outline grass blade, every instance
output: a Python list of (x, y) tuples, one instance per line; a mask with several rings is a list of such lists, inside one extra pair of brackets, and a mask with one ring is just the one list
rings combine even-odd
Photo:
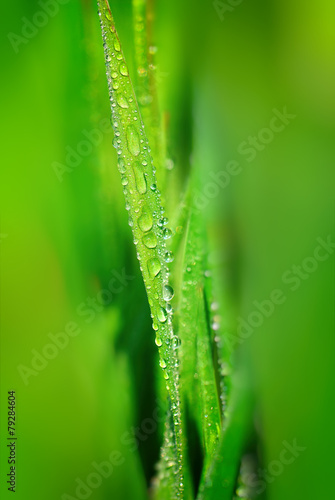
[(164, 211), (162, 207), (149, 145), (138, 105), (108, 2), (104, 0), (98, 0), (99, 13), (101, 25), (112, 114), (112, 124), (115, 136), (114, 141), (118, 156), (118, 166), (121, 176), (129, 218), (129, 223), (132, 229), (138, 257), (147, 293), (156, 336), (155, 341), (159, 348), (160, 364), (163, 369), (168, 393), (170, 398), (173, 427), (172, 445), (175, 453), (175, 464), (173, 468), (176, 480), (175, 498), (183, 498), (183, 448), (179, 390), (179, 376), (177, 350), (178, 340), (172, 329), (172, 311), (169, 303), (173, 295), (173, 291), (168, 282), (169, 271), (166, 261), (166, 241), (172, 233), (165, 225)]
[[(190, 208), (189, 195), (192, 189), (186, 191), (182, 218), (186, 224), (179, 250), (176, 254), (176, 264), (174, 268), (174, 283), (180, 300), (176, 315), (176, 329), (181, 340), (180, 355), (181, 396), (183, 405), (187, 409), (188, 421), (189, 458), (193, 474), (194, 491), (198, 489), (201, 471), (202, 455), (205, 468), (209, 462), (219, 438), (221, 426), (221, 413), (219, 393), (220, 386), (217, 382), (213, 357), (213, 350), (205, 293), (205, 283), (206, 257), (204, 243), (206, 239), (202, 220), (200, 214)], [(184, 215), (187, 209), (188, 215)]]
[(223, 500), (231, 500), (233, 496), (244, 446), (247, 438), (250, 424), (250, 416), (252, 409), (252, 398), (250, 389), (240, 374), (239, 380), (235, 379), (233, 383), (234, 387), (231, 397), (229, 413), (224, 425), (220, 440), (207, 470), (201, 483), (197, 500), (215, 500), (219, 498)]
[(151, 153), (157, 169), (157, 175), (161, 186), (164, 187), (166, 170), (163, 166), (165, 159), (165, 145), (163, 129), (158, 100), (156, 68), (154, 62), (156, 48), (153, 43), (152, 36), (152, 27), (154, 15), (153, 8), (153, 2), (149, 0), (132, 0), (134, 36), (136, 75), (136, 93), (142, 118), (145, 125), (146, 131), (151, 147)]

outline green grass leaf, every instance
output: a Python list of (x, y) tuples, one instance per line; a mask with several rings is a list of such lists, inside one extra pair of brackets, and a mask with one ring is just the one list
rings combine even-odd
[(211, 462), (202, 479), (197, 500), (215, 500), (219, 498), (223, 500), (232, 500), (234, 493), (236, 483), (240, 464), (250, 425), (250, 417), (253, 403), (250, 389), (245, 381), (245, 376), (243, 377), (239, 373), (239, 377), (234, 379), (229, 411), (221, 433), (220, 440), (216, 449), (212, 456)]
[[(220, 389), (215, 372), (213, 349), (208, 312), (208, 307), (205, 294), (206, 266), (205, 232), (201, 215), (189, 207), (189, 202), (186, 198), (184, 206), (188, 206), (189, 213), (184, 232), (184, 239), (180, 250), (182, 254), (176, 266), (175, 274), (183, 277), (176, 287), (180, 299), (176, 319), (176, 326), (181, 342), (180, 352), (182, 400), (188, 415), (188, 427), (190, 462), (194, 453), (203, 455), (204, 468), (206, 467), (218, 441), (221, 427)], [(200, 441), (201, 450), (195, 450), (192, 441), (196, 441), (195, 433)], [(193, 465), (193, 476), (200, 473), (194, 470), (195, 466)], [(197, 478), (193, 486), (197, 489)], [(198, 460), (202, 459), (199, 455)]]
[(132, 0), (133, 12), (133, 23), (136, 73), (136, 94), (141, 115), (145, 126), (146, 132), (151, 148), (151, 154), (157, 169), (157, 177), (161, 187), (164, 188), (166, 177), (166, 170), (164, 166), (166, 150), (163, 127), (159, 105), (157, 83), (157, 70), (155, 64), (155, 55), (156, 49), (153, 39), (153, 21), (154, 17), (153, 6), (153, 2), (146, 0)]
[(174, 293), (168, 281), (169, 270), (167, 266), (167, 255), (166, 241), (172, 233), (166, 226), (166, 220), (162, 206), (149, 145), (140, 111), (121, 46), (116, 30), (114, 20), (107, 1), (98, 0), (99, 13), (102, 31), (107, 76), (112, 115), (112, 124), (114, 131), (114, 145), (117, 151), (119, 168), (131, 227), (150, 306), (156, 344), (159, 348), (160, 364), (163, 370), (167, 389), (171, 403), (171, 413), (173, 422), (172, 435), (170, 440), (174, 453), (175, 496), (179, 498), (183, 496), (183, 442), (179, 390), (179, 376), (177, 350), (178, 340), (172, 329), (172, 310), (170, 303)]

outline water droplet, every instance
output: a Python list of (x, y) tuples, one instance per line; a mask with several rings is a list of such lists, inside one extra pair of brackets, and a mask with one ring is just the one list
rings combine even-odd
[(123, 76), (128, 76), (128, 71), (127, 66), (123, 63), (121, 63), (119, 68), (120, 72)]
[(159, 347), (163, 346), (162, 345), (162, 341), (158, 334), (157, 334), (155, 338), (155, 344)]
[(163, 237), (165, 240), (170, 238), (172, 234), (172, 231), (170, 229), (166, 228), (164, 228), (163, 233)]
[(144, 244), (147, 248), (156, 248), (157, 244), (157, 239), (153, 231), (151, 231), (149, 232), (143, 236), (142, 240)]
[(172, 344), (174, 349), (176, 349), (181, 345), (181, 341), (179, 337), (175, 336), (173, 338)]
[(226, 376), (230, 375), (231, 372), (230, 367), (228, 364), (229, 363), (222, 363), (221, 368), (221, 374), (222, 376)]
[(238, 489), (237, 487), (236, 493), (239, 498), (244, 498), (248, 497), (248, 491), (246, 487), (242, 486), (241, 485)]
[(165, 360), (164, 359), (160, 359), (159, 364), (161, 368), (165, 369), (167, 365)]
[(141, 95), (143, 96), (139, 97), (139, 101), (142, 106), (146, 106), (150, 104), (152, 101), (152, 95), (151, 97), (148, 93), (147, 95)]
[(116, 72), (112, 72), (111, 75), (112, 78), (115, 79), (118, 77), (118, 73)]
[(129, 105), (127, 100), (124, 94), (120, 93), (118, 95), (117, 93), (116, 100), (117, 102), (120, 107), (126, 109), (124, 108), (129, 108)]
[(174, 258), (174, 256), (172, 252), (171, 251), (167, 251), (165, 254), (165, 258), (164, 256), (166, 262), (169, 263), (173, 262)]
[(134, 126), (130, 125), (127, 129), (127, 138), (128, 148), (131, 154), (135, 156), (138, 156), (140, 152), (140, 146), (139, 137), (137, 132)]
[(150, 187), (150, 188), (152, 191), (156, 191), (157, 187), (156, 184), (152, 184)]
[(160, 272), (161, 268), (161, 264), (158, 258), (153, 258), (148, 261), (148, 270), (151, 277), (152, 278), (154, 278)]
[(112, 17), (110, 11), (107, 9), (105, 9), (104, 12), (106, 18), (110, 21), (112, 21)]
[(126, 176), (122, 176), (121, 181), (122, 185), (125, 186), (128, 184), (128, 180)]
[(169, 379), (169, 375), (167, 371), (165, 371), (164, 373), (164, 377), (167, 381)]
[(114, 49), (119, 52), (121, 49), (119, 41), (117, 38), (115, 38), (114, 43)]
[(118, 158), (118, 168), (120, 172), (121, 174), (122, 172), (122, 174), (126, 172), (125, 163), (125, 162), (122, 158)]
[(143, 211), (141, 216), (138, 219), (138, 225), (141, 230), (141, 231), (145, 232), (150, 231), (153, 225), (153, 220), (150, 214), (145, 211)]
[(174, 291), (172, 287), (168, 285), (164, 285), (163, 288), (163, 296), (164, 300), (168, 301), (172, 300), (172, 299), (174, 295)]
[(166, 310), (162, 307), (161, 306), (158, 310), (157, 314), (158, 320), (162, 323), (164, 323), (167, 319), (167, 314)]
[(147, 190), (147, 186), (145, 177), (140, 167), (138, 162), (136, 162), (133, 167), (133, 169), (135, 177), (136, 186), (137, 190), (140, 194), (144, 194)]
[(174, 168), (174, 163), (172, 159), (167, 158), (165, 164), (166, 169), (171, 170)]
[(149, 47), (149, 53), (152, 55), (156, 53), (157, 51), (157, 47), (152, 45), (150, 46)]
[(138, 71), (138, 75), (141, 77), (143, 77), (147, 76), (147, 70), (145, 68), (141, 67), (139, 67), (137, 71)]

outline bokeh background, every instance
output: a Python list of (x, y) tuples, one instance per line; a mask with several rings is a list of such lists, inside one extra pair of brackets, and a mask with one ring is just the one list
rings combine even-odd
[[(122, 434), (151, 415), (156, 406), (155, 391), (160, 379), (149, 312), (128, 225), (112, 141), (103, 54), (96, 4), (89, 0), (18, 0), (1, 4), (1, 180), (1, 498), (11, 498), (5, 483), (7, 471), (6, 426), (7, 390), (17, 391), (17, 500), (74, 498), (77, 484), (95, 470), (92, 463), (106, 460), (114, 449), (125, 459), (88, 497), (93, 500), (147, 498), (146, 488), (159, 452), (159, 432), (149, 436), (136, 452), (119, 440)], [(265, 301), (276, 288), (282, 290), (285, 299), (239, 348), (239, 360), (247, 369), (256, 400), (255, 427), (258, 433), (263, 467), (278, 459), (285, 440), (306, 449), (266, 486), (266, 499), (285, 500), (331, 498), (333, 494), (334, 422), (334, 250), (314, 269), (296, 278), (296, 289), (283, 278), (302, 272), (291, 269), (313, 255), (320, 239), (334, 238), (334, 93), (335, 5), (333, 1), (249, 0), (238, 2), (213, 2), (209, 0), (156, 0), (155, 43), (157, 48), (155, 76), (160, 87), (160, 102), (169, 123), (168, 150), (175, 167), (166, 171), (169, 194), (166, 211), (173, 215), (190, 169), (194, 150), (200, 162), (204, 186), (211, 180), (210, 173), (223, 171), (230, 160), (238, 161), (242, 171), (204, 205), (203, 212), (209, 230), (216, 280), (224, 280), (235, 305), (234, 316), (246, 320), (255, 309), (254, 301)], [(75, 322), (80, 332), (41, 369), (23, 379), (19, 366), (31, 367), (32, 358), (50, 343), (50, 334), (62, 333), (70, 322)], [(110, 0), (130, 70), (134, 78), (132, 9), (130, 0)], [(275, 110), (285, 110), (293, 117), (249, 162), (239, 147), (270, 124)], [(99, 293), (118, 272), (121, 276), (112, 299), (102, 307)], [(59, 176), (59, 164), (68, 166)]]

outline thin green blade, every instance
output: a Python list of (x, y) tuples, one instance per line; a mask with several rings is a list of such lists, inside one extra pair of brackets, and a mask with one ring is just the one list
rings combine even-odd
[(175, 477), (175, 498), (183, 498), (183, 442), (179, 390), (179, 376), (177, 350), (178, 340), (172, 329), (172, 310), (169, 303), (174, 293), (168, 282), (169, 271), (166, 261), (166, 241), (172, 233), (165, 225), (164, 211), (162, 207), (149, 145), (140, 112), (111, 11), (107, 0), (98, 0), (99, 13), (101, 25), (112, 114), (112, 124), (115, 136), (114, 143), (118, 156), (118, 164), (126, 202), (126, 208), (129, 213), (129, 223), (132, 229), (138, 257), (147, 293), (156, 336), (155, 341), (159, 349), (160, 363), (163, 370), (171, 405), (171, 412), (173, 420), (173, 439), (175, 458), (173, 470)]

